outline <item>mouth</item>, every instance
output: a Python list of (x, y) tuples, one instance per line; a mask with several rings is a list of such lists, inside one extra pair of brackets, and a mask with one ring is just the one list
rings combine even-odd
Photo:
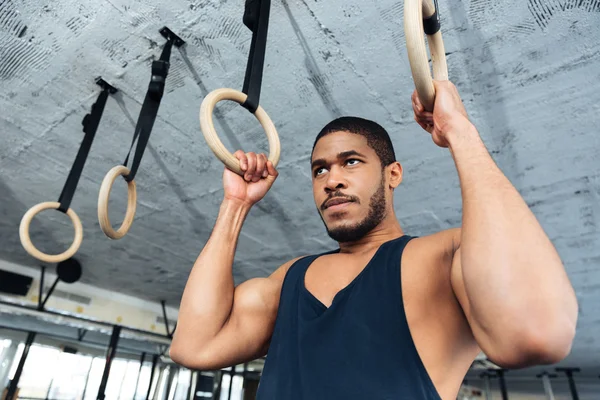
[(331, 199), (325, 203), (323, 209), (325, 210), (330, 209), (335, 210), (340, 209), (346, 207), (352, 203), (352, 201), (348, 199), (344, 198), (334, 198), (332, 199)]

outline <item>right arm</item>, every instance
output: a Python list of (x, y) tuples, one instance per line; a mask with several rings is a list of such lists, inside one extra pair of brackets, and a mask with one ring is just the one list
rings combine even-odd
[(171, 344), (170, 355), (174, 361), (189, 368), (207, 370), (218, 369), (258, 358), (266, 354), (276, 318), (281, 287), (285, 274), (294, 260), (283, 265), (267, 278), (254, 278), (234, 287), (232, 268), (237, 243), (244, 221), (252, 206), (264, 196), (275, 180), (277, 173), (271, 163), (267, 163), (264, 156), (237, 152), (242, 168), (247, 174), (243, 179), (227, 169), (224, 173), (225, 196), (211, 236), (194, 264), (182, 296), (177, 327)]

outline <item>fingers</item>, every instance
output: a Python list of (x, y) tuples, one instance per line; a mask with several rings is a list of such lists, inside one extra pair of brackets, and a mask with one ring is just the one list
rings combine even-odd
[(277, 176), (277, 172), (272, 164), (264, 153), (257, 154), (253, 152), (245, 153), (241, 150), (237, 150), (234, 155), (240, 162), (240, 168), (244, 174), (243, 177), (246, 182), (257, 182), (261, 179), (270, 176)]
[(233, 154), (240, 162), (240, 166), (241, 170), (245, 172), (247, 170), (248, 166), (248, 161), (246, 155), (242, 150), (238, 150)]
[(256, 182), (262, 178), (265, 177), (265, 172), (266, 162), (267, 160), (265, 155), (261, 153), (257, 155), (257, 164), (256, 171), (252, 178), (252, 182)]
[(433, 122), (433, 114), (432, 112), (424, 111), (423, 108), (419, 109), (417, 105), (413, 103), (413, 109), (415, 116), (415, 118), (417, 118), (421, 120), (425, 120)]
[(416, 90), (414, 90), (412, 96), (411, 95), (412, 100), (413, 108), (417, 114), (425, 111), (423, 106), (418, 96), (418, 94)]
[(430, 133), (432, 132), (434, 122), (433, 117), (433, 113), (425, 111), (419, 111), (416, 104), (413, 103), (413, 110), (415, 115), (414, 118), (417, 123), (425, 130)]
[(244, 177), (246, 181), (250, 182), (253, 180), (255, 173), (256, 175), (257, 166), (258, 162), (256, 153), (250, 152), (248, 153), (247, 154), (248, 160), (248, 164), (249, 166), (247, 171), (246, 172)]
[(430, 133), (432, 133), (433, 129), (433, 123), (431, 122), (432, 123), (425, 121), (419, 120), (419, 119), (415, 117), (415, 121), (425, 130)]
[(413, 109), (415, 116), (416, 119), (430, 121), (430, 123), (433, 123), (433, 113), (425, 110), (424, 107), (418, 97), (418, 95), (416, 91), (414, 91), (412, 97), (412, 103)]

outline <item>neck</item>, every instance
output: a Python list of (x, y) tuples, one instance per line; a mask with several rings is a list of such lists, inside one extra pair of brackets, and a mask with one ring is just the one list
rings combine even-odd
[(402, 236), (404, 235), (403, 230), (394, 213), (392, 210), (388, 215), (378, 226), (358, 241), (339, 243), (340, 253), (353, 254), (369, 252), (379, 247), (384, 243)]

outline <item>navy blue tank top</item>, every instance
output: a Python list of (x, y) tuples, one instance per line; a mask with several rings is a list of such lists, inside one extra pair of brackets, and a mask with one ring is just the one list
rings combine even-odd
[(421, 361), (412, 339), (406, 319), (402, 297), (400, 267), (401, 255), (406, 245), (413, 237), (403, 236), (382, 244), (367, 265), (349, 285), (336, 294), (329, 309), (306, 289), (304, 282), (305, 273), (313, 261), (321, 255), (339, 252), (338, 250), (302, 258), (290, 267), (283, 282), (278, 313), (274, 330), (257, 394), (257, 400), (367, 400), (441, 400)]

